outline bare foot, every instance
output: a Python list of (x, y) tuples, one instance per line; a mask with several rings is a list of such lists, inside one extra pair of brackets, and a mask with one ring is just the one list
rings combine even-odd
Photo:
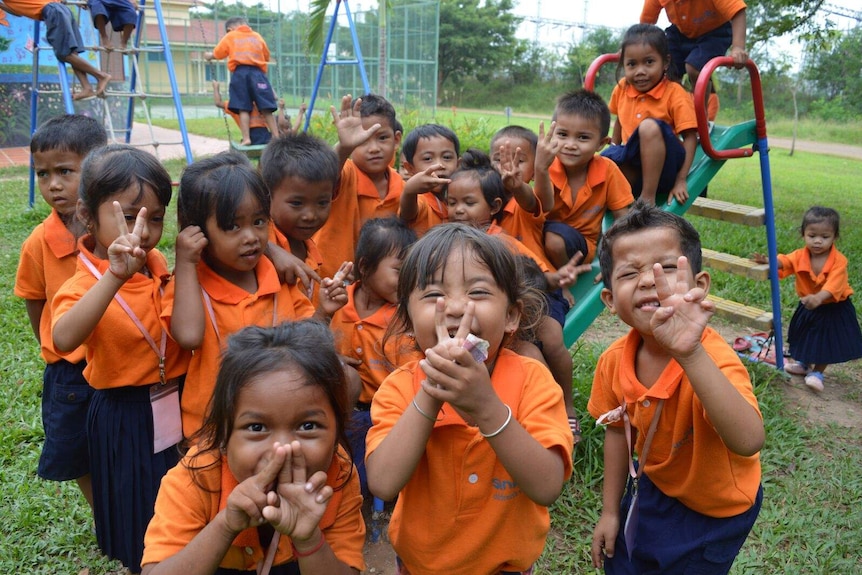
[(112, 79), (109, 74), (104, 74), (104, 77), (99, 78), (95, 92), (96, 95), (100, 97), (104, 97), (108, 84)]
[(91, 99), (95, 97), (96, 93), (91, 88), (84, 90), (80, 91), (72, 95), (72, 101), (82, 101)]
[(245, 146), (249, 146), (251, 145), (251, 141), (250, 139), (248, 140), (242, 140), (240, 144), (240, 145)]

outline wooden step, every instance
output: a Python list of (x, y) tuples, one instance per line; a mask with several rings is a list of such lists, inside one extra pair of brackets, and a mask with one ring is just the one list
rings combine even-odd
[(741, 205), (714, 199), (698, 197), (694, 201), (688, 211), (688, 213), (713, 219), (751, 226), (762, 226), (765, 222), (765, 212), (764, 208)]
[(727, 320), (746, 325), (761, 331), (770, 331), (772, 328), (772, 313), (715, 296), (709, 295), (707, 299), (715, 303), (717, 315)]
[(704, 248), (702, 250), (703, 264), (717, 270), (733, 273), (739, 276), (758, 281), (764, 281), (768, 280), (769, 264), (758, 264), (752, 260)]

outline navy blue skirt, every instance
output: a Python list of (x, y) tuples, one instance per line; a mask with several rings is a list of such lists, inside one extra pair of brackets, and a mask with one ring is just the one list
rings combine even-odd
[(845, 362), (862, 357), (862, 335), (853, 304), (849, 298), (841, 302), (824, 304), (812, 310), (808, 309), (800, 302), (790, 322), (788, 329), (788, 343), (790, 356), (797, 361), (806, 364), (835, 364)]
[(140, 573), (145, 531), (154, 513), (154, 505), (162, 476), (179, 461), (179, 452), (175, 446), (153, 455), (153, 423), (150, 402), (150, 385), (95, 390), (90, 406), (87, 425), (94, 504), (94, 514), (97, 540), (100, 548), (108, 557), (120, 560), (131, 572)]

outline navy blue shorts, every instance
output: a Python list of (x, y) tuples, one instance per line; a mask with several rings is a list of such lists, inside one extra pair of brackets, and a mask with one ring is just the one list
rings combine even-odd
[[(659, 202), (661, 196), (666, 196), (673, 189), (679, 172), (685, 160), (685, 150), (679, 138), (674, 132), (672, 127), (664, 121), (655, 120), (661, 129), (666, 149), (666, 156), (657, 188), (656, 201)], [(618, 166), (629, 165), (636, 168), (640, 171), (642, 167), (640, 153), (639, 127), (632, 134), (624, 145), (611, 145), (604, 149), (600, 154), (615, 162)], [(640, 196), (643, 185), (640, 176), (637, 181), (632, 183), (632, 191), (635, 198)]]
[(277, 111), (277, 103), (272, 88), (266, 75), (259, 67), (247, 65), (240, 65), (232, 72), (229, 87), (229, 110), (235, 113), (246, 112), (251, 112), (255, 103), (260, 113)]
[(84, 44), (77, 25), (68, 6), (58, 2), (50, 2), (43, 7), (42, 14), (42, 19), (45, 23), (46, 39), (53, 49), (56, 57), (61, 61), (71, 54), (82, 53)]
[(42, 417), (45, 438), (38, 465), (38, 475), (43, 479), (57, 481), (74, 480), (90, 473), (86, 428), (87, 414), (93, 391), (83, 375), (83, 370), (86, 365), (85, 361), (74, 364), (62, 360), (46, 365), (43, 376)]
[(351, 414), (351, 418), (346, 430), (346, 432), (351, 449), (351, 453), (360, 481), (361, 490), (363, 497), (369, 497), (370, 493), (367, 486), (367, 475), (365, 463), (366, 447), (365, 439), (372, 424), (370, 414), (370, 405), (359, 403)]
[(586, 240), (580, 232), (575, 228), (564, 222), (558, 221), (546, 221), (543, 226), (543, 235), (550, 232), (559, 236), (564, 240), (567, 256), (570, 260), (579, 250), (585, 258), (588, 253), (588, 248)]
[(614, 557), (605, 559), (605, 573), (615, 575), (621, 574), (628, 575), (715, 575), (728, 573), (739, 551), (753, 526), (762, 505), (763, 489), (759, 488), (755, 501), (750, 509), (738, 515), (725, 518), (710, 517), (692, 510), (675, 499), (663, 494), (644, 473), (639, 480), (639, 518), (635, 538), (635, 545), (630, 560), (624, 537), (624, 525), (631, 500), (631, 480), (622, 502), (620, 515), (621, 523), (616, 542)]
[(548, 315), (558, 322), (561, 326), (565, 326), (565, 319), (570, 307), (568, 300), (566, 300), (561, 289), (558, 289), (551, 292), (544, 292), (546, 303), (548, 307)]
[(681, 79), (686, 72), (686, 64), (690, 65), (699, 71), (710, 60), (715, 57), (724, 56), (732, 44), (732, 27), (729, 21), (714, 30), (696, 38), (689, 38), (683, 35), (676, 26), (672, 25), (665, 29), (671, 61), (670, 66), (674, 68), (678, 74), (677, 78)]
[(265, 145), (270, 142), (271, 138), (271, 133), (266, 128), (262, 127), (251, 127), (250, 130), (250, 135), (251, 145)]
[(137, 23), (137, 12), (127, 0), (88, 0), (88, 4), (91, 12), (94, 25), (98, 16), (103, 16), (111, 23), (113, 31), (120, 31), (127, 25), (135, 26)]

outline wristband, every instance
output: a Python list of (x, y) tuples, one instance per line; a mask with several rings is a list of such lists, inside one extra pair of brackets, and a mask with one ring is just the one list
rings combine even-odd
[(420, 407), (416, 401), (414, 396), (412, 404), (417, 411), (424, 417), (430, 421), (435, 422), (440, 421), (440, 419), (437, 419), (424, 411)]
[(511, 421), (512, 417), (512, 411), (510, 407), (506, 404), (504, 404), (508, 412), (507, 417), (503, 424), (495, 431), (491, 433), (487, 434), (481, 432), (480, 429), (480, 434), (485, 438), (492, 438), (498, 435), (508, 426)]
[(323, 546), (325, 542), (325, 536), (321, 530), (320, 541), (310, 550), (306, 552), (300, 552), (295, 546), (291, 539), (291, 549), (294, 556), (298, 558), (303, 558), (308, 557), (318, 552)]

